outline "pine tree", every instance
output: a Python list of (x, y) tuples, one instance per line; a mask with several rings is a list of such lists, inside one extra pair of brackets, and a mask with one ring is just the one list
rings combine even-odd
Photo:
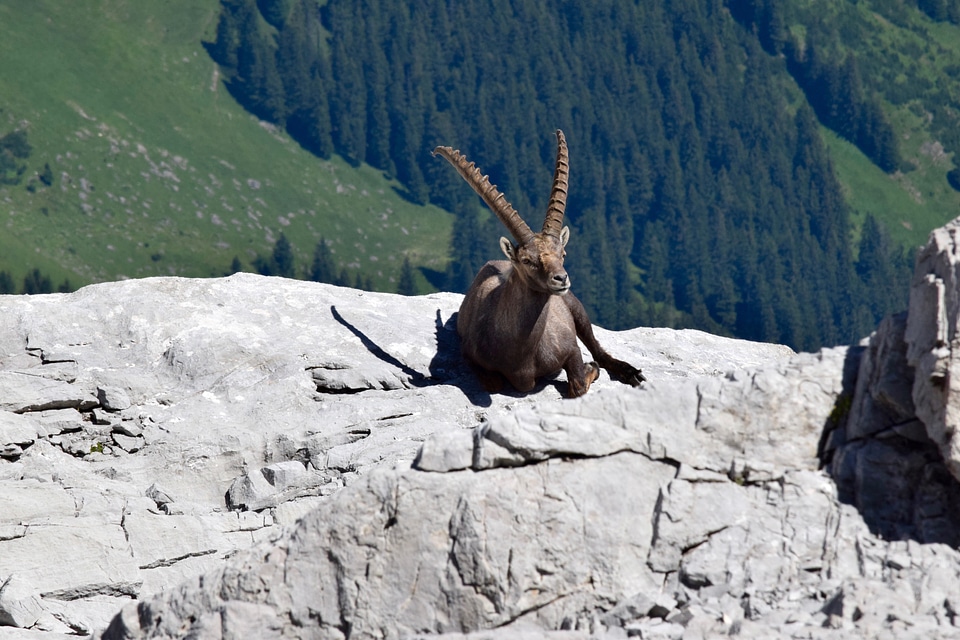
[(950, 23), (955, 25), (960, 24), (960, 0), (948, 0), (947, 5), (947, 17)]
[(918, 7), (932, 19), (939, 22), (946, 21), (949, 17), (947, 0), (918, 0)]
[(208, 47), (211, 57), (222, 67), (230, 73), (235, 71), (238, 63), (237, 52), (240, 45), (238, 38), (238, 31), (237, 8), (235, 4), (226, 0), (221, 1), (221, 10), (216, 29), (215, 40)]
[(338, 89), (330, 95), (330, 115), (334, 144), (339, 153), (352, 162), (357, 163), (363, 160), (366, 147), (366, 115), (367, 93), (363, 76), (361, 62), (354, 51), (349, 51), (343, 40), (339, 39), (334, 43), (332, 57), (333, 83)]
[(10, 273), (4, 270), (5, 271), (0, 271), (0, 295), (13, 294), (17, 293), (13, 278)]
[(5, 184), (16, 185), (20, 183), (27, 168), (26, 160), (32, 152), (32, 148), (27, 139), (27, 132), (21, 128), (10, 132), (0, 138), (0, 185)]
[(759, 19), (759, 35), (761, 43), (766, 51), (775, 55), (782, 53), (788, 34), (787, 27), (784, 17), (783, 0), (764, 0)]
[[(497, 237), (486, 233), (483, 225), (479, 222), (475, 201), (462, 205), (456, 210), (458, 216), (454, 219), (450, 251), (450, 260), (447, 268), (445, 289), (463, 293), (467, 291), (477, 273), (490, 256), (490, 248), (496, 246), (492, 241), (488, 243), (484, 240), (493, 240)], [(491, 225), (499, 224), (498, 220), (491, 218)]]
[[(364, 46), (371, 48), (363, 68), (364, 84), (366, 88), (366, 101), (365, 105), (366, 123), (364, 130), (366, 136), (365, 161), (377, 168), (392, 173), (396, 173), (391, 159), (390, 146), (391, 140), (389, 106), (384, 99), (388, 92), (389, 74), (390, 66), (384, 48), (376, 41), (375, 25), (365, 31), (367, 41)], [(367, 17), (375, 23), (375, 19)]]
[(946, 177), (949, 185), (956, 191), (960, 191), (960, 167), (955, 167), (948, 172)]
[(314, 55), (311, 49), (307, 33), (307, 9), (303, 0), (296, 0), (291, 9), (290, 18), (284, 22), (277, 36), (276, 66), (283, 86), (285, 108), (288, 113), (300, 113), (308, 108), (310, 97), (311, 60)]
[(258, 13), (252, 0), (246, 0), (238, 10), (238, 40), (240, 44), (237, 53), (236, 89), (240, 94), (242, 102), (257, 115), (272, 122), (279, 123), (284, 121), (286, 114), (282, 80), (277, 70), (275, 55), (270, 45), (260, 29)]
[(264, 70), (260, 88), (260, 99), (258, 104), (260, 113), (266, 120), (276, 124), (282, 124), (286, 119), (288, 112), (285, 99), (283, 83), (276, 66), (275, 56), (266, 48), (263, 54)]
[(830, 125), (837, 133), (851, 142), (858, 143), (858, 131), (861, 118), (861, 110), (865, 100), (858, 66), (854, 54), (848, 54), (841, 69), (837, 75), (837, 86), (834, 94), (831, 99)]
[(39, 269), (35, 268), (28, 272), (24, 279), (22, 292), (29, 295), (38, 294), (53, 293), (53, 287), (51, 279), (47, 276), (42, 274)]
[(872, 214), (868, 214), (861, 230), (861, 236), (855, 270), (866, 292), (870, 294), (865, 306), (869, 311), (869, 328), (875, 326), (886, 313), (899, 310), (906, 307), (909, 291), (909, 280), (912, 260), (908, 260), (901, 249), (895, 247), (886, 229)]
[(272, 260), (265, 258), (258, 254), (254, 259), (252, 265), (256, 272), (264, 276), (270, 276), (277, 275), (275, 266)]
[(258, 9), (265, 20), (272, 26), (279, 29), (285, 26), (287, 16), (290, 11), (290, 0), (256, 0)]
[(291, 135), (296, 139), (307, 149), (321, 158), (330, 158), (334, 151), (334, 145), (331, 133), (331, 123), (329, 107), (327, 97), (324, 93), (324, 81), (318, 70), (313, 72), (311, 83), (312, 90), (309, 95), (307, 105), (300, 111), (293, 113), (288, 124)]
[(660, 226), (655, 223), (647, 222), (642, 237), (640, 253), (641, 259), (640, 266), (643, 270), (642, 280), (644, 293), (651, 302), (673, 302), (673, 284), (667, 273), (670, 263), (669, 255), (667, 247), (663, 240), (663, 232)]
[(285, 234), (281, 233), (275, 244), (272, 255), (272, 261), (274, 268), (274, 274), (286, 278), (295, 278), (294, 257), (292, 248)]
[(0, 138), (0, 149), (9, 153), (15, 158), (22, 160), (28, 159), (32, 152), (32, 146), (29, 144), (27, 131), (23, 129), (17, 129), (8, 133)]
[(327, 283), (335, 283), (337, 279), (336, 265), (331, 252), (324, 238), (321, 237), (314, 250), (313, 259), (309, 275), (309, 279), (316, 282)]
[(417, 288), (414, 279), (413, 270), (408, 257), (405, 257), (402, 265), (396, 293), (407, 296), (412, 296), (417, 294)]
[(876, 164), (887, 173), (891, 173), (898, 169), (902, 163), (896, 135), (891, 124), (879, 104), (870, 101), (863, 106), (857, 142), (859, 148)]
[(249, 97), (253, 95), (259, 87), (263, 61), (261, 57), (263, 53), (262, 43), (257, 12), (252, 0), (241, 0), (235, 9), (236, 33), (236, 78), (245, 96)]
[(55, 178), (52, 170), (48, 162), (45, 162), (42, 171), (38, 175), (39, 179), (43, 185), (48, 187), (53, 185)]

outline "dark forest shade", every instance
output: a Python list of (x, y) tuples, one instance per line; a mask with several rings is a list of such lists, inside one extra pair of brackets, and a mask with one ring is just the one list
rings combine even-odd
[[(854, 341), (871, 330), (882, 315), (905, 304), (908, 259), (880, 241), (855, 262), (846, 206), (817, 127), (825, 106), (808, 104), (791, 83), (788, 67), (777, 54), (776, 15), (758, 38), (754, 3), (730, 2), (734, 18), (721, 0), (673, 0), (637, 3), (620, 0), (569, 0), (548, 5), (531, 0), (443, 1), (412, 3), (330, 0), (320, 8), (308, 1), (222, 0), (223, 9), (211, 53), (224, 69), (231, 91), (252, 113), (283, 126), (307, 148), (324, 157), (335, 152), (354, 162), (366, 162), (400, 179), (411, 201), (437, 204), (456, 213), (447, 288), (463, 291), (485, 259), (496, 258), (500, 227), (479, 207), (476, 196), (429, 153), (437, 144), (459, 147), (478, 163), (528, 220), (540, 218), (546, 208), (554, 129), (563, 128), (569, 141), (571, 173), (567, 212), (574, 236), (567, 263), (576, 291), (596, 323), (615, 329), (651, 324), (692, 327), (806, 349)], [(874, 145), (876, 162), (890, 171), (900, 162), (882, 113), (857, 92), (855, 61), (803, 71), (811, 84), (847, 77), (825, 107), (856, 142)], [(876, 292), (879, 269), (891, 282)]]

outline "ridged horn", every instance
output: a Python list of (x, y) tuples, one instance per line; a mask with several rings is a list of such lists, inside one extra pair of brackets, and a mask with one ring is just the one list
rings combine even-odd
[(562, 131), (558, 129), (556, 133), (557, 137), (557, 157), (552, 190), (542, 231), (546, 235), (559, 238), (566, 206), (569, 172), (569, 157), (565, 137)]
[(450, 147), (439, 146), (433, 151), (433, 155), (439, 155), (447, 159), (501, 221), (520, 244), (524, 244), (532, 238), (534, 233), (495, 185), (491, 184), (488, 175), (481, 175), (480, 171), (473, 162), (468, 162), (464, 155)]

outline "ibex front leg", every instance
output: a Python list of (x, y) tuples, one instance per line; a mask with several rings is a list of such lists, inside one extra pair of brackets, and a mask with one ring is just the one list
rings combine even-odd
[(563, 298), (574, 318), (577, 336), (588, 349), (598, 365), (609, 372), (612, 378), (622, 383), (637, 387), (646, 380), (641, 370), (624, 361), (612, 357), (599, 343), (594, 334), (591, 322), (581, 302), (573, 294), (568, 292)]

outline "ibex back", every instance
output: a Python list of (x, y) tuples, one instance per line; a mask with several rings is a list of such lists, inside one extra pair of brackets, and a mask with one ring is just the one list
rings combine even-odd
[[(534, 388), (537, 378), (565, 371), (568, 379), (568, 397), (576, 397), (585, 394), (603, 367), (614, 379), (636, 386), (645, 380), (640, 370), (609, 355), (598, 343), (583, 305), (570, 290), (571, 282), (564, 268), (565, 246), (569, 238), (569, 227), (562, 226), (566, 203), (568, 178), (568, 154), (564, 134), (557, 130), (558, 150), (552, 190), (543, 227), (540, 233), (534, 233), (494, 185), (458, 151), (448, 147), (437, 147), (433, 153), (447, 159), (493, 211), (514, 237), (516, 244), (502, 237), (499, 244), (507, 259), (487, 262), (474, 279), (459, 310), (457, 325), (463, 355), (476, 372), (486, 390), (492, 392), (501, 391), (505, 379), (519, 392), (528, 392)], [(578, 337), (596, 361), (583, 363)]]

